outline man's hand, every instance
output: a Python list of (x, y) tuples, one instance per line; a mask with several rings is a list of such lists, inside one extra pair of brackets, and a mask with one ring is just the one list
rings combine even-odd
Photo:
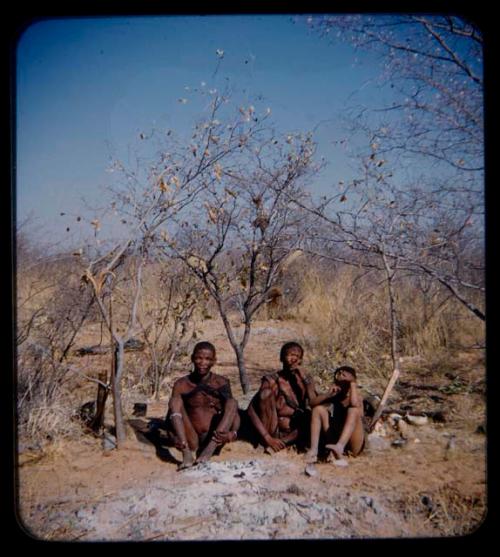
[(232, 431), (226, 432), (215, 431), (212, 437), (212, 440), (218, 445), (224, 444), (233, 441), (235, 438), (235, 432)]
[(181, 442), (180, 440), (176, 440), (174, 443), (175, 448), (179, 450), (183, 450), (187, 449), (188, 446), (186, 442)]
[(280, 451), (286, 447), (286, 445), (282, 440), (271, 437), (272, 436), (267, 436), (265, 440), (266, 442), (268, 447), (269, 447), (276, 452)]

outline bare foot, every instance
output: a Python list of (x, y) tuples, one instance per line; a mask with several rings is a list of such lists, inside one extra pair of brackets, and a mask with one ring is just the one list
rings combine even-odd
[(217, 447), (217, 443), (216, 442), (212, 440), (207, 445), (196, 460), (196, 464), (206, 462), (210, 459), (214, 452)]
[(192, 467), (194, 463), (194, 459), (192, 454), (190, 450), (188, 449), (184, 449), (183, 451), (182, 449), (183, 459), (182, 463), (178, 466), (178, 470), (181, 470)]
[(334, 455), (337, 460), (341, 460), (343, 455), (344, 450), (343, 446), (337, 443), (338, 444), (329, 444), (325, 445), (326, 448), (333, 452)]
[(305, 454), (304, 458), (305, 462), (309, 464), (313, 464), (317, 462), (318, 458), (316, 453), (309, 451)]

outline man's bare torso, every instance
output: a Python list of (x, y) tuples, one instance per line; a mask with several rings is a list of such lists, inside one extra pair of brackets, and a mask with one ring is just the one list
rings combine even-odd
[(178, 380), (177, 385), (178, 391), (183, 400), (185, 409), (196, 432), (200, 435), (206, 434), (210, 429), (214, 416), (223, 412), (225, 401), (232, 396), (229, 382), (226, 378), (211, 372), (208, 378), (196, 383), (191, 380), (191, 374), (183, 377)]

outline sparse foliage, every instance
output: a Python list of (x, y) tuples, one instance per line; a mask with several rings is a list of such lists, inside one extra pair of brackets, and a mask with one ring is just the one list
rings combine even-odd
[[(290, 134), (280, 137), (262, 123), (269, 115), (257, 118), (254, 107), (239, 110), (239, 117), (224, 129), (231, 138), (238, 132), (238, 148), (226, 157), (225, 162), (214, 165), (213, 173), (188, 214), (177, 220), (178, 232), (173, 238), (164, 237), (165, 252), (179, 258), (201, 282), (208, 293), (215, 301), (237, 359), (242, 389), (246, 393), (249, 388), (244, 359), (244, 351), (249, 339), (252, 321), (256, 312), (266, 301), (269, 291), (277, 282), (289, 256), (299, 248), (307, 230), (303, 213), (290, 201), (291, 197), (299, 196), (305, 179), (313, 173), (316, 167), (313, 162), (314, 146), (310, 135)], [(237, 332), (238, 324), (233, 325), (229, 317), (230, 311), (238, 311), (243, 329), (242, 333)]]

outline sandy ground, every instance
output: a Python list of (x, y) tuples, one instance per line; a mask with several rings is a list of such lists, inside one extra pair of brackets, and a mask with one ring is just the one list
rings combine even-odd
[[(90, 436), (56, 442), (48, 449), (37, 451), (22, 449), (19, 455), (19, 520), (29, 535), (46, 540), (127, 541), (202, 540), (392, 538), (457, 536), (472, 532), (481, 525), (486, 508), (486, 434), (479, 426), (484, 425), (484, 393), (471, 389), (434, 398), (447, 415), (444, 424), (431, 420), (420, 426), (406, 424), (404, 445), (393, 445), (402, 435), (389, 418), (383, 420), (361, 457), (347, 459), (348, 467), (339, 467), (327, 462), (316, 464), (313, 476), (306, 475), (303, 456), (290, 449), (271, 456), (243, 441), (232, 442), (208, 463), (177, 472), (178, 451), (153, 444), (143, 435), (131, 431), (125, 449), (103, 452), (101, 440)], [(233, 391), (244, 409), (263, 372), (278, 368), (277, 353), (282, 342), (291, 339), (300, 339), (303, 332), (289, 322), (262, 322), (255, 325), (249, 349), (249, 369), (253, 390), (247, 397), (242, 395), (229, 345), (221, 330), (210, 326), (203, 337), (217, 344), (219, 360), (216, 371), (232, 377)], [(468, 366), (469, 385), (479, 385), (484, 378), (484, 368)], [(147, 427), (148, 419), (133, 419), (131, 405), (126, 406), (127, 418), (137, 426)], [(413, 394), (414, 404), (429, 402), (430, 393), (426, 391), (420, 400)], [(393, 401), (406, 400), (401, 389)]]

